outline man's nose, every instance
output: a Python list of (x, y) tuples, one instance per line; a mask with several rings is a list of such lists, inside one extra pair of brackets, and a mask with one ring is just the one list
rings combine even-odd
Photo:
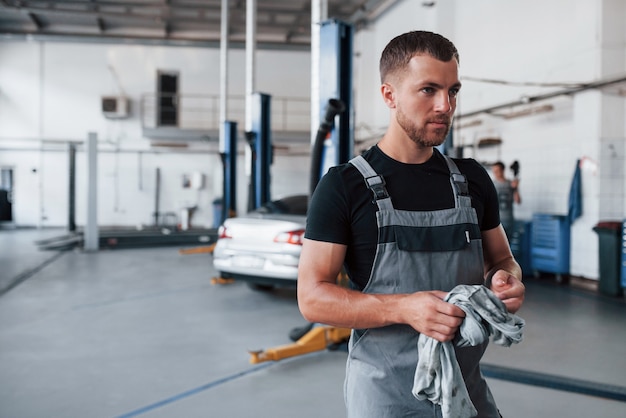
[(444, 113), (450, 113), (454, 107), (453, 98), (449, 96), (447, 92), (442, 91), (436, 96), (435, 109), (437, 112)]

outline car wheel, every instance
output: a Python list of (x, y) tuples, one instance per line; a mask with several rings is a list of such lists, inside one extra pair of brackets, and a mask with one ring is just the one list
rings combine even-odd
[(293, 328), (289, 333), (289, 337), (293, 342), (297, 341), (313, 329), (314, 323), (309, 323), (309, 324), (299, 327)]

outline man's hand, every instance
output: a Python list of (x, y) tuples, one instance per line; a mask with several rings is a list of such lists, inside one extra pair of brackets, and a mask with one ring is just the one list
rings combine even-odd
[(441, 342), (449, 341), (453, 339), (465, 316), (465, 312), (454, 304), (443, 301), (448, 293), (441, 291), (426, 291), (406, 295), (405, 299), (402, 303), (402, 307), (404, 311), (404, 322), (410, 325), (419, 332), (435, 339)]
[(514, 313), (519, 310), (523, 302), (525, 294), (525, 287), (521, 281), (505, 270), (497, 270), (491, 279), (491, 283), (490, 288), (498, 298), (502, 300), (510, 313)]

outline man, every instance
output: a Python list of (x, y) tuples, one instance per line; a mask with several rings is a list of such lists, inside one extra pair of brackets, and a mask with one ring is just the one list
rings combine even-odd
[(500, 220), (508, 238), (513, 231), (514, 223), (513, 203), (520, 204), (521, 202), (521, 197), (518, 190), (519, 180), (515, 179), (511, 181), (506, 178), (505, 173), (505, 165), (500, 160), (492, 165), (493, 180), (498, 196), (500, 212)]
[[(459, 159), (450, 164), (434, 147), (442, 143), (450, 129), (460, 84), (458, 77), (458, 54), (453, 44), (441, 35), (417, 30), (397, 37), (387, 45), (380, 59), (381, 94), (390, 111), (390, 122), (387, 131), (379, 143), (353, 162), (333, 168), (321, 180), (312, 197), (307, 220), (307, 227), (299, 266), (298, 299), (301, 312), (308, 321), (352, 329), (346, 373), (345, 400), (349, 417), (362, 418), (441, 416), (439, 408), (428, 401), (419, 401), (411, 394), (417, 361), (417, 340), (420, 332), (443, 343), (453, 339), (465, 315), (460, 308), (442, 300), (456, 284), (479, 284), (486, 282), (512, 313), (520, 308), (524, 295), (520, 268), (511, 255), (504, 232), (499, 222), (497, 197), (492, 181), (484, 169), (475, 160)], [(486, 347), (454, 348), (473, 404), (481, 417), (499, 417), (490, 391), (480, 373), (479, 361)], [(339, 286), (336, 279), (343, 266), (350, 277), (351, 288)], [(458, 164), (461, 173), (450, 174)]]

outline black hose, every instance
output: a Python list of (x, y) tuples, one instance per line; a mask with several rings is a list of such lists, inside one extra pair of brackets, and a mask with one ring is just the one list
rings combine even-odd
[(321, 177), (321, 168), (323, 148), (324, 142), (328, 133), (332, 130), (335, 116), (345, 110), (345, 105), (340, 99), (329, 99), (324, 117), (319, 126), (314, 143), (312, 151), (312, 155), (310, 179), (310, 195), (312, 195)]

